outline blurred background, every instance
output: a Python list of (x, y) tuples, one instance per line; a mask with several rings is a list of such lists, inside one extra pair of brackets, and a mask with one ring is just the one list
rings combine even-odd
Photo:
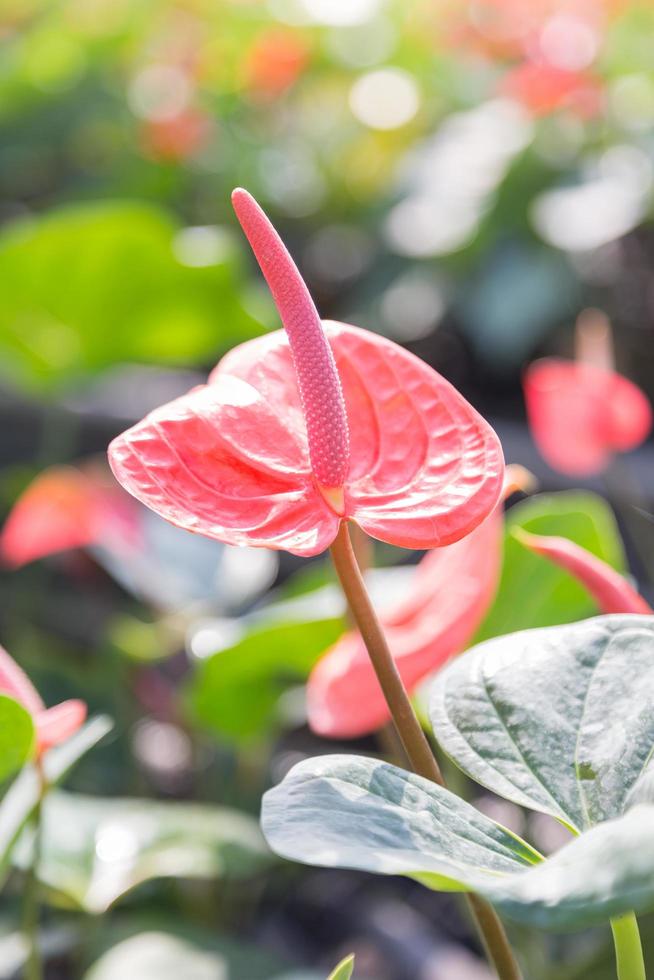
[[(600, 309), (611, 321), (617, 367), (654, 398), (654, 320), (652, 194), (654, 167), (654, 7), (623, 0), (0, 0), (0, 506), (5, 517), (25, 489), (23, 524), (5, 550), (0, 582), (0, 640), (36, 682), (47, 703), (78, 696), (114, 719), (113, 733), (80, 763), (49, 817), (41, 875), (48, 978), (321, 979), (344, 953), (357, 952), (355, 977), (379, 980), (480, 980), (487, 975), (458, 902), (405, 881), (294, 867), (268, 854), (256, 825), (261, 794), (298, 759), (336, 747), (310, 733), (304, 722), (303, 681), (317, 657), (342, 633), (342, 609), (323, 562), (302, 563), (288, 555), (228, 549), (174, 530), (132, 502), (112, 481), (103, 458), (108, 440), (151, 409), (199, 383), (228, 347), (278, 326), (277, 316), (228, 203), (233, 186), (246, 186), (264, 205), (300, 265), (323, 316), (366, 326), (408, 346), (452, 381), (497, 428), (508, 460), (526, 465), (549, 492), (581, 483), (546, 467), (529, 436), (520, 381), (525, 365), (542, 354), (573, 357), (575, 320), (585, 308)], [(652, 446), (646, 442), (622, 469), (583, 484), (615, 505), (592, 520), (578, 501), (567, 508), (568, 530), (587, 522), (585, 544), (621, 564), (614, 511), (626, 536), (629, 560), (644, 592), (650, 587)], [(603, 930), (573, 937), (529, 936), (514, 932), (533, 978), (611, 976), (611, 954)], [(0, 899), (0, 977), (19, 977), (24, 956), (18, 933), (22, 877), (16, 869)], [(550, 571), (568, 605), (539, 612), (525, 626), (593, 614), (593, 603), (561, 573)], [(500, 820), (524, 828), (525, 815), (487, 796), (480, 801)], [(545, 849), (556, 829), (532, 816), (529, 831)], [(374, 737), (335, 749), (384, 752)], [(409, 559), (379, 548), (382, 565)], [(621, 509), (626, 486), (639, 508)], [(503, 609), (502, 628), (519, 627)], [(524, 556), (529, 581), (539, 574)]]

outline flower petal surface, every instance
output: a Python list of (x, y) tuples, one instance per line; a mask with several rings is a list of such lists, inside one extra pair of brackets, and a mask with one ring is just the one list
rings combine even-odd
[(20, 703), (30, 714), (34, 715), (43, 710), (44, 706), (40, 696), (25, 673), (7, 652), (0, 646), (0, 693), (8, 695)]
[(235, 545), (267, 546), (307, 556), (317, 554), (329, 546), (337, 531), (338, 519), (321, 497), (310, 472), (303, 421), (286, 402), (289, 386), (287, 378), (275, 383), (275, 356), (271, 353), (271, 370), (263, 362), (270, 349), (267, 336), (256, 349), (243, 344), (260, 355), (259, 387), (226, 371), (214, 376), (212, 384), (198, 388), (149, 414), (146, 418), (114, 440), (109, 449), (109, 460), (116, 478), (135, 497), (175, 525)]
[[(501, 447), (491, 427), (446, 380), (421, 360), (386, 338), (347, 324), (326, 321), (322, 323), (333, 350), (345, 398), (350, 433), (351, 463), (346, 485), (346, 517), (352, 518), (371, 536), (402, 547), (422, 549), (448, 544), (467, 534), (488, 515), (501, 495), (504, 468)], [(265, 349), (261, 340), (250, 341), (228, 353), (209, 379), (215, 381), (230, 371), (261, 389), (265, 397), (282, 404), (289, 419), (302, 426), (301, 405), (293, 377), (290, 350), (282, 331), (267, 336)]]
[(543, 457), (553, 469), (574, 477), (591, 476), (603, 472), (615, 452), (624, 452), (637, 447), (647, 436), (652, 426), (652, 411), (648, 400), (642, 391), (629, 380), (614, 372), (589, 364), (549, 358), (536, 361), (527, 369), (524, 380), (525, 399), (532, 436)]
[(64, 702), (36, 714), (35, 719), (37, 738), (37, 752), (44, 752), (68, 739), (80, 728), (86, 719), (87, 707), (85, 703), (80, 700), (73, 699)]
[[(324, 501), (311, 472), (304, 420), (288, 339), (282, 330), (240, 345), (227, 354), (210, 376), (209, 383), (152, 413), (113, 442), (108, 455), (115, 476), (133, 495), (175, 524), (229, 543), (280, 548), (305, 556), (321, 553), (333, 542), (341, 516)], [(422, 549), (449, 544), (473, 530), (494, 507), (502, 491), (503, 457), (495, 432), (448, 382), (420, 360), (387, 339), (349, 325), (329, 322), (323, 324), (335, 357), (347, 409), (351, 443), (351, 465), (345, 488), (345, 516), (355, 520), (369, 535), (399, 546)]]
[[(454, 544), (428, 552), (416, 568), (409, 595), (393, 607), (379, 614), (396, 665), (407, 688), (410, 692), (425, 676), (444, 664), (450, 657), (464, 649), (474, 634), (493, 599), (498, 583), (501, 565), (502, 514), (500, 508), (472, 533)], [(345, 634), (317, 664), (308, 680), (307, 697), (308, 717), (311, 728), (319, 734), (335, 738), (355, 738), (373, 732), (389, 720), (390, 715), (365, 646), (358, 631), (352, 631)]]

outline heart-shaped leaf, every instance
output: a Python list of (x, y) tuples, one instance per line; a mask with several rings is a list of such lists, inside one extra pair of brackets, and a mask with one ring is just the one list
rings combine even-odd
[(460, 798), (425, 779), (388, 764), (358, 756), (333, 755), (305, 760), (294, 767), (280, 784), (263, 796), (262, 829), (273, 850), (284, 857), (310, 864), (351, 868), (386, 874), (407, 874), (429, 881), (431, 886), (446, 891), (476, 890), (499, 875), (524, 870), (541, 857), (516, 836), (501, 827)]
[(293, 768), (280, 785), (265, 795), (262, 817), (263, 830), (272, 848), (283, 856), (311, 864), (409, 876), (432, 888), (444, 891), (476, 891), (513, 919), (542, 928), (574, 929), (597, 924), (632, 910), (643, 911), (654, 906), (654, 806), (643, 804), (572, 839), (552, 857), (544, 861), (530, 846), (447, 790), (420, 777), (375, 760), (353, 756), (328, 756), (304, 761)]
[(35, 729), (33, 720), (29, 712), (17, 701), (3, 694), (0, 697), (0, 781), (3, 781), (20, 769), (29, 758), (33, 751), (35, 743)]
[(451, 664), (435, 679), (429, 712), (439, 742), (462, 770), (500, 795), (531, 808), (553, 815), (576, 831), (621, 815), (633, 799), (641, 799), (649, 775), (654, 744), (654, 617), (614, 614), (564, 626), (524, 631), (480, 644)]
[[(54, 891), (65, 895), (79, 907), (93, 913), (102, 912), (127, 892), (145, 881), (162, 877), (199, 878), (241, 878), (251, 876), (270, 863), (270, 855), (254, 818), (235, 810), (210, 805), (130, 799), (106, 799), (56, 791), (48, 794), (43, 806), (42, 839), (38, 872), (40, 880)], [(16, 863), (22, 865), (30, 850), (20, 847), (15, 852)]]

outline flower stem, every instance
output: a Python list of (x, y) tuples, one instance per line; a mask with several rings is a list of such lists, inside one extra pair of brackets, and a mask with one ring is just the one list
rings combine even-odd
[(617, 973), (618, 980), (646, 980), (646, 975), (638, 924), (634, 913), (628, 913), (620, 917), (612, 919), (611, 924), (615, 946)]
[(27, 871), (23, 897), (23, 931), (27, 944), (27, 957), (24, 974), (25, 980), (43, 980), (44, 975), (39, 943), (39, 889), (38, 868), (41, 851), (41, 832), (42, 804), (46, 789), (46, 785), (43, 770), (38, 760), (36, 766), (40, 789), (39, 798), (31, 820), (34, 835), (33, 839), (30, 865)]
[(444, 782), (442, 774), (413, 708), (392, 656), (386, 639), (369, 596), (353, 550), (347, 523), (342, 521), (338, 534), (331, 547), (331, 553), (335, 568), (352, 614), (367, 649), (400, 738), (414, 771), (420, 775), (443, 786)]
[[(353, 550), (347, 523), (342, 521), (338, 534), (331, 547), (332, 560), (352, 614), (369, 654), (374, 669), (392, 715), (395, 726), (414, 772), (440, 785), (445, 785), (442, 773), (416, 715), (392, 655), (382, 628), (369, 596)], [(477, 895), (466, 895), (467, 901), (488, 958), (493, 965), (500, 980), (521, 980), (521, 974), (501, 922), (491, 905)]]

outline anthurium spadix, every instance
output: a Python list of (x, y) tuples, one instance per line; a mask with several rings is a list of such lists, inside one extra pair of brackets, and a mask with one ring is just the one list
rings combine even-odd
[(398, 546), (422, 549), (447, 545), (467, 535), (493, 510), (502, 492), (503, 456), (495, 432), (450, 384), (425, 363), (387, 339), (347, 324), (321, 321), (297, 268), (263, 211), (245, 190), (234, 191), (234, 208), (273, 294), (285, 329), (245, 343), (228, 353), (211, 375), (209, 383), (160, 408), (113, 441), (108, 454), (115, 476), (129, 492), (174, 524), (230, 544), (280, 548), (305, 557), (321, 553), (332, 544), (344, 519), (355, 521), (371, 536)]

